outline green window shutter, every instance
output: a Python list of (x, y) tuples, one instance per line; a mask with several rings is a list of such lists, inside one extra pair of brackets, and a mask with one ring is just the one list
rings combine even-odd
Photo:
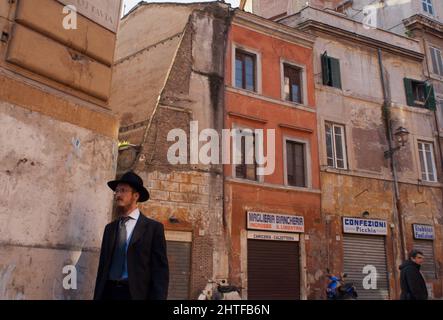
[(329, 61), (329, 57), (327, 56), (327, 52), (326, 52), (321, 55), (322, 69), (323, 86), (324, 85), (330, 85), (330, 74)]
[(407, 105), (410, 106), (415, 106), (414, 102), (414, 98), (412, 84), (412, 80), (407, 78), (404, 78), (404, 82), (406, 95)]
[(341, 80), (340, 67), (340, 63), (338, 59), (329, 57), (330, 62), (330, 66), (332, 77), (332, 86), (336, 88), (342, 88)]
[(427, 83), (426, 82), (425, 87), (426, 106), (426, 107), (431, 110), (435, 111), (436, 109), (436, 102), (434, 89), (432, 84)]

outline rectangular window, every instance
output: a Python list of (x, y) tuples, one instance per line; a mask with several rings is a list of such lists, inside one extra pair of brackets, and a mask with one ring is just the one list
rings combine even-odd
[(237, 151), (240, 152), (240, 163), (235, 165), (235, 177), (250, 180), (257, 181), (257, 177), (256, 173), (257, 167), (255, 156), (255, 136), (253, 130), (249, 129), (236, 129), (236, 135), (238, 139), (234, 137), (234, 142), (233, 147), (237, 149), (237, 142), (239, 145)]
[(443, 61), (441, 55), (441, 50), (438, 49), (433, 47), (430, 47), (431, 59), (432, 60), (433, 72), (438, 75), (443, 76)]
[(301, 104), (302, 103), (302, 69), (297, 67), (292, 66), (287, 64), (283, 64), (284, 72), (284, 100), (294, 102)]
[(305, 150), (305, 144), (288, 140), (286, 142), (286, 154), (287, 160), (286, 164), (287, 168), (287, 181), (288, 185), (292, 186), (301, 187), (307, 187), (306, 178), (306, 173)]
[(428, 13), (432, 15), (434, 15), (434, 10), (432, 2), (432, 0), (422, 0), (422, 5), (424, 12)]
[(436, 106), (436, 100), (433, 85), (428, 82), (420, 81), (404, 78), (404, 82), (407, 102), (408, 106), (427, 108), (431, 110), (435, 110)]
[(433, 151), (433, 144), (426, 142), (418, 142), (418, 146), (420, 162), (422, 181), (437, 182), (436, 173), (436, 169), (434, 156)]
[(340, 67), (340, 63), (338, 59), (328, 56), (326, 52), (321, 56), (322, 60), (322, 70), (323, 84), (329, 86), (341, 89), (342, 87), (341, 80)]
[(425, 95), (425, 87), (424, 83), (417, 82), (413, 82), (412, 87), (413, 85), (413, 94), (414, 102), (416, 105), (423, 106), (425, 105), (426, 98)]
[(346, 149), (345, 140), (345, 130), (344, 126), (330, 123), (326, 123), (325, 127), (326, 135), (327, 162), (328, 166), (339, 169), (347, 169)]
[(256, 63), (257, 59), (255, 54), (248, 53), (244, 51), (236, 49), (235, 56), (235, 86), (239, 88), (245, 89), (247, 90), (256, 91)]

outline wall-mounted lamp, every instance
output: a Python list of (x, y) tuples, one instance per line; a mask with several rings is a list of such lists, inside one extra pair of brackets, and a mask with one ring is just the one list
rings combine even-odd
[(362, 217), (364, 218), (368, 218), (370, 214), (369, 213), (368, 211), (364, 211), (363, 213), (362, 211)]
[(399, 127), (398, 127), (394, 135), (395, 137), (396, 145), (398, 145), (390, 150), (384, 152), (384, 154), (385, 158), (389, 158), (392, 157), (393, 153), (397, 151), (406, 144), (408, 140), (409, 132), (406, 128), (405, 128), (401, 126)]
[(394, 135), (395, 135), (398, 146), (405, 146), (408, 140), (409, 132), (406, 128), (399, 126), (401, 127), (398, 127)]

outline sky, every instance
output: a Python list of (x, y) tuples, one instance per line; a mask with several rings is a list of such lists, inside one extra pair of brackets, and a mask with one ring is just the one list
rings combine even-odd
[[(144, 0), (147, 2), (166, 2), (185, 3), (200, 2), (215, 1), (213, 0), (163, 0)], [(125, 14), (134, 7), (137, 3), (141, 1), (142, 0), (123, 0), (123, 6), (124, 10), (123, 15)], [(232, 8), (233, 7), (238, 7), (240, 2), (240, 0), (225, 0), (226, 3), (230, 3)]]

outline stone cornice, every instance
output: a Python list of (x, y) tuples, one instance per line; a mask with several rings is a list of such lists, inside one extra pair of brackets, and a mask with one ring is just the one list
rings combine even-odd
[(285, 40), (300, 44), (312, 48), (314, 44), (316, 37), (301, 31), (277, 22), (272, 21), (248, 12), (242, 11), (237, 9), (235, 12), (233, 22), (235, 24), (247, 27), (250, 29), (279, 38)]
[(436, 20), (430, 18), (421, 14), (417, 14), (403, 20), (403, 23), (408, 30), (412, 31), (418, 29), (423, 29), (427, 32), (431, 33), (443, 39), (443, 23)]
[(336, 37), (340, 39), (345, 39), (352, 42), (356, 42), (366, 46), (375, 48), (379, 48), (385, 51), (398, 55), (404, 56), (415, 60), (422, 61), (424, 58), (424, 54), (416, 51), (410, 50), (400, 47), (393, 45), (390, 43), (378, 40), (355, 33), (342, 29), (331, 26), (318, 21), (311, 20), (307, 20), (296, 27), (303, 31), (313, 30), (328, 34)]

